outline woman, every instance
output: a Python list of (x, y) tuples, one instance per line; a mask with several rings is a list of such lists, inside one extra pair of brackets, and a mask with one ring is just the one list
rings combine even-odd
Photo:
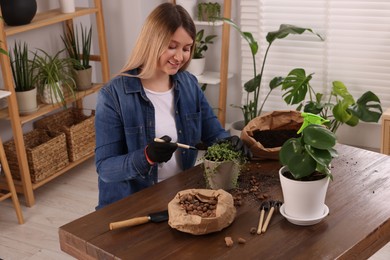
[[(99, 200), (98, 209), (191, 167), (195, 164), (197, 151), (178, 148), (176, 142), (188, 144), (193, 146), (201, 142), (210, 145), (218, 139), (223, 139), (229, 137), (228, 133), (224, 130), (215, 116), (204, 95), (198, 86), (196, 78), (188, 72), (184, 71), (191, 59), (196, 32), (195, 26), (190, 16), (181, 6), (169, 3), (165, 3), (158, 6), (148, 17), (143, 27), (134, 49), (127, 63), (122, 70), (120, 75), (114, 78), (100, 90), (98, 97), (95, 120), (96, 134), (96, 165), (99, 178)], [(242, 148), (242, 143), (237, 136), (234, 140), (238, 148)], [(154, 142), (154, 137), (162, 137), (165, 143)]]

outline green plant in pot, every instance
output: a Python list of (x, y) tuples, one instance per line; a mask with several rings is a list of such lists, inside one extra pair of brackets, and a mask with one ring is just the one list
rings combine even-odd
[(241, 151), (235, 151), (229, 142), (220, 142), (208, 147), (204, 156), (200, 159), (203, 163), (204, 172), (206, 183), (208, 188), (215, 189), (222, 189), (227, 190), (232, 189), (237, 187), (237, 183), (238, 177), (242, 167), (246, 162), (246, 158)]
[(37, 89), (43, 103), (50, 104), (62, 103), (65, 108), (66, 106), (68, 96), (73, 96), (75, 99), (74, 89), (75, 83), (71, 71), (73, 67), (73, 60), (69, 58), (60, 56), (63, 50), (59, 51), (52, 56), (40, 48), (34, 55), (34, 62), (33, 64), (35, 79), (37, 83)]
[(201, 21), (214, 22), (217, 18), (221, 17), (221, 7), (219, 3), (215, 2), (202, 2), (198, 3), (198, 20)]
[(382, 109), (379, 98), (372, 91), (367, 91), (360, 96), (357, 100), (349, 93), (348, 89), (342, 81), (333, 81), (331, 93), (327, 97), (322, 93), (317, 93), (310, 84), (313, 74), (306, 75), (305, 69), (297, 68), (290, 71), (288, 75), (282, 80), (282, 88), (285, 92), (283, 95), (285, 102), (290, 105), (298, 105), (296, 110), (316, 114), (330, 121), (326, 125), (332, 132), (336, 133), (337, 129), (343, 124), (354, 126), (358, 125), (360, 121), (369, 122), (378, 122), (382, 114)]
[(204, 72), (205, 64), (205, 53), (208, 49), (208, 45), (213, 44), (213, 40), (218, 36), (216, 35), (205, 35), (205, 33), (204, 29), (200, 29), (202, 30), (197, 31), (195, 41), (194, 49), (192, 59), (188, 67), (187, 66), (187, 71), (188, 71), (195, 75), (200, 75)]
[(92, 68), (90, 64), (91, 49), (92, 37), (92, 26), (89, 27), (89, 29), (80, 24), (81, 38), (79, 38), (79, 34), (78, 27), (74, 31), (69, 25), (64, 36), (60, 36), (64, 44), (69, 57), (73, 60), (74, 76), (77, 88), (80, 90), (84, 90), (92, 87)]
[(18, 102), (19, 113), (23, 115), (32, 113), (38, 110), (37, 95), (36, 82), (33, 71), (33, 61), (29, 59), (29, 51), (27, 43), (15, 42), (14, 46), (10, 52), (10, 58), (12, 74), (14, 79), (16, 96)]
[(268, 44), (262, 60), (262, 64), (258, 72), (256, 61), (256, 57), (259, 48), (258, 43), (250, 32), (244, 32), (233, 20), (226, 18), (221, 18), (221, 20), (230, 25), (237, 30), (243, 39), (247, 42), (252, 55), (253, 65), (253, 78), (252, 78), (244, 84), (244, 88), (247, 94), (246, 103), (242, 106), (235, 106), (241, 109), (244, 117), (244, 125), (246, 125), (253, 119), (261, 114), (264, 105), (272, 90), (280, 86), (283, 79), (282, 77), (274, 77), (269, 83), (269, 89), (265, 98), (262, 102), (259, 100), (262, 84), (262, 78), (268, 54), (272, 45), (276, 40), (285, 38), (291, 34), (302, 34), (305, 32), (309, 32), (315, 35), (320, 39), (323, 40), (321, 36), (309, 28), (305, 28), (287, 24), (281, 24), (278, 30), (269, 32), (266, 36), (266, 40)]
[(333, 179), (331, 171), (331, 165), (332, 159), (338, 156), (337, 150), (335, 149), (336, 141), (336, 137), (334, 133), (324, 126), (307, 120), (309, 118), (318, 118), (318, 123), (323, 123), (327, 121), (316, 115), (308, 113), (304, 114), (305, 121), (301, 130), (301, 136), (296, 138), (292, 138), (286, 141), (281, 148), (279, 155), (280, 163), (283, 165), (279, 172), (283, 195), (284, 203), (281, 209), (281, 213), (291, 222), (298, 225), (311, 225), (319, 222), (328, 214), (329, 209), (325, 204), (325, 199), (329, 180)]

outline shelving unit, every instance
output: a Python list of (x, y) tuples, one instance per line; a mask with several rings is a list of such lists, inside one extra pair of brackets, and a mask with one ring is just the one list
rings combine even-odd
[[(28, 164), (24, 142), (22, 125), (60, 108), (62, 104), (52, 105), (40, 104), (38, 111), (33, 114), (26, 116), (20, 116), (15, 93), (9, 57), (3, 54), (0, 58), (0, 62), (5, 89), (11, 92), (11, 96), (8, 97), (8, 109), (0, 110), (0, 119), (5, 119), (10, 120), (14, 137), (19, 166), (20, 170), (21, 180), (15, 180), (16, 191), (23, 194), (25, 197), (26, 205), (30, 207), (35, 204), (35, 200), (33, 191), (37, 188), (45, 184), (86, 160), (94, 155), (92, 154), (76, 162), (71, 163), (65, 168), (44, 180), (38, 183), (32, 184)], [(100, 55), (92, 55), (91, 60), (101, 62), (101, 71), (103, 82), (107, 82), (110, 76), (109, 71), (107, 48), (101, 0), (94, 0), (94, 6), (89, 8), (76, 8), (76, 12), (64, 14), (58, 9), (50, 10), (46, 12), (37, 13), (33, 20), (30, 24), (13, 27), (5, 25), (3, 21), (0, 21), (0, 35), (1, 47), (7, 50), (7, 37), (13, 35), (45, 27), (51, 25), (61, 23), (68, 25), (73, 29), (73, 20), (78, 17), (88, 15), (94, 15), (96, 19), (96, 23), (98, 36), (98, 40)], [(84, 91), (80, 91), (76, 93), (76, 101), (73, 97), (67, 101), (78, 107), (82, 108), (82, 99), (96, 92), (102, 87), (104, 83), (95, 83), (91, 89)], [(0, 189), (6, 189), (4, 180), (0, 181)]]
[[(218, 118), (222, 125), (225, 126), (226, 116), (226, 105), (227, 93), (228, 79), (234, 75), (228, 73), (229, 54), (230, 36), (230, 25), (221, 21), (212, 22), (202, 21), (198, 21), (194, 20), (195, 25), (208, 26), (222, 26), (222, 36), (221, 43), (222, 41), (220, 64), (220, 72), (208, 72), (206, 71), (203, 75), (197, 76), (199, 83), (204, 84), (211, 84), (215, 85), (219, 84), (218, 116)], [(226, 18), (231, 18), (231, 0), (224, 0), (222, 8), (223, 8), (223, 12), (222, 16)], [(171, 2), (176, 3), (176, 0), (171, 0)]]
[(381, 153), (383, 153), (389, 155), (390, 155), (390, 108), (388, 108), (382, 115), (382, 138)]

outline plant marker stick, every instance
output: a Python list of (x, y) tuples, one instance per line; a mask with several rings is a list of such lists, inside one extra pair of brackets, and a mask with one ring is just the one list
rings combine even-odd
[[(179, 143), (175, 143), (179, 146), (178, 147), (186, 149), (196, 150), (198, 149), (193, 146), (188, 145)], [(162, 139), (158, 138), (154, 138), (155, 143), (156, 142), (161, 142), (159, 143), (166, 142)]]

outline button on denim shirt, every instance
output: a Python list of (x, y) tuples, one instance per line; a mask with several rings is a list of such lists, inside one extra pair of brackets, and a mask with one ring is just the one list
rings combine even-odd
[[(98, 209), (123, 198), (142, 189), (150, 186), (157, 182), (157, 165), (151, 166), (147, 161), (144, 151), (147, 144), (152, 142), (155, 137), (155, 114), (153, 105), (147, 97), (139, 78), (120, 75), (114, 78), (101, 89), (98, 94), (95, 118), (96, 139), (95, 160), (98, 174), (99, 200)], [(208, 145), (216, 141), (229, 136), (218, 121), (199, 86), (196, 78), (191, 74), (184, 71), (173, 75), (175, 120), (178, 138), (178, 142), (193, 146), (202, 141)], [(178, 148), (180, 152), (180, 163), (183, 171), (195, 165), (197, 151), (182, 149)], [(136, 70), (126, 72), (134, 75)]]

